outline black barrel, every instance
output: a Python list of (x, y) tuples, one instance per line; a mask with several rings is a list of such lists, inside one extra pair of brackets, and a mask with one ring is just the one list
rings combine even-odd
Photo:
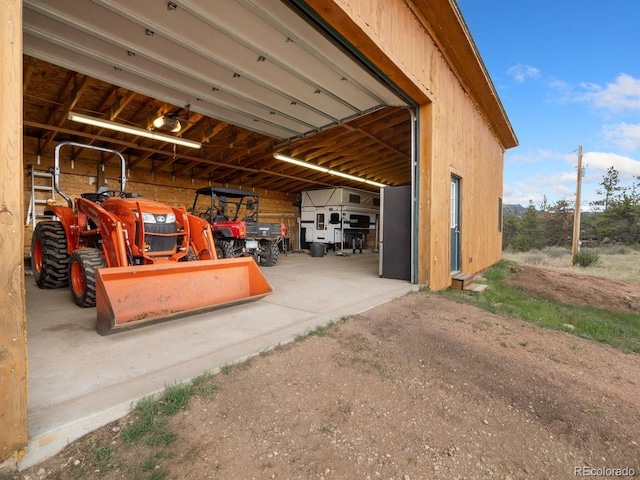
[(311, 257), (323, 257), (325, 253), (325, 248), (324, 244), (320, 243), (312, 243), (311, 246)]

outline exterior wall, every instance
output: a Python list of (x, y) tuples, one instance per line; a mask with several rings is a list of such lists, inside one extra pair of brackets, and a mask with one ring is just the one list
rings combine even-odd
[[(190, 178), (183, 176), (174, 177), (167, 173), (151, 174), (150, 164), (133, 168), (127, 178), (126, 191), (136, 192), (146, 198), (173, 205), (184, 205), (187, 209), (192, 206), (196, 189), (207, 186), (207, 182), (198, 179), (192, 183)], [(73, 199), (83, 193), (96, 191), (98, 187), (95, 183), (101, 170), (97, 158), (99, 152), (88, 150), (79, 159), (75, 160), (73, 169), (69, 157), (70, 147), (63, 147), (60, 151), (60, 165), (61, 173), (59, 183), (62, 190)], [(296, 221), (297, 214), (294, 205), (297, 196), (268, 191), (264, 192), (257, 189), (260, 202), (259, 218), (263, 221), (285, 223), (290, 237), (290, 245), (296, 245), (298, 232)], [(23, 162), (24, 186), (23, 198), (25, 215), (22, 220), (26, 220), (31, 194), (31, 177), (29, 171), (29, 164), (37, 171), (47, 171), (54, 164), (54, 145), (48, 152), (40, 153), (39, 160), (36, 154), (37, 140), (30, 138), (24, 138), (24, 158)], [(120, 163), (118, 159), (113, 159), (105, 165), (104, 175), (109, 189), (119, 190)], [(23, 256), (30, 257), (30, 245), (33, 228), (31, 224), (26, 226), (23, 245)], [(65, 205), (64, 199), (56, 194), (57, 204)], [(230, 187), (247, 189), (247, 186), (227, 185)]]
[(434, 270), (430, 277), (430, 284), (435, 289), (450, 286), (450, 230), (451, 200), (450, 180), (452, 175), (460, 177), (460, 200), (461, 204), (460, 221), (460, 270), (466, 273), (476, 273), (496, 263), (501, 257), (502, 236), (499, 221), (499, 199), (502, 195), (503, 171), (503, 150), (469, 99), (458, 86), (449, 71), (442, 69), (442, 85), (453, 85), (459, 88), (439, 88), (438, 101), (433, 103), (432, 173), (431, 177), (432, 209), (431, 226), (438, 233), (431, 236), (431, 260)]
[[(425, 24), (421, 9), (426, 8), (421, 1), (409, 2), (398, 0), (306, 0), (311, 7), (416, 102), (420, 104), (418, 222), (418, 281), (437, 291), (451, 285), (450, 258), (450, 179), (453, 173), (461, 178), (461, 270), (467, 273), (477, 273), (501, 259), (501, 233), (498, 227), (498, 199), (502, 196), (503, 162), (504, 149), (473, 100), (469, 96)], [(450, 11), (452, 7), (447, 0), (429, 3), (429, 8)]]
[[(453, 0), (306, 0), (309, 5), (397, 85), (420, 105), (418, 280), (437, 290), (450, 285), (449, 258), (449, 182), (452, 172), (462, 178), (462, 269), (471, 273), (484, 269), (500, 258), (501, 236), (498, 231), (498, 198), (502, 193), (502, 162), (503, 148), (450, 67), (449, 63), (426, 28), (419, 10), (427, 8), (451, 10)], [(31, 240), (18, 225), (24, 222), (29, 192), (20, 201), (27, 164), (37, 164), (34, 145), (30, 145), (21, 163), (22, 119), (21, 95), (22, 91), (22, 37), (21, 2), (9, 0), (0, 12), (0, 22), (8, 27), (2, 30), (0, 46), (3, 109), (0, 115), (0, 150), (3, 154), (0, 164), (0, 243), (4, 247), (0, 260), (0, 275), (5, 281), (4, 298), (0, 305), (0, 409), (0, 461), (16, 456), (27, 443), (27, 367), (23, 262), (20, 257)], [(189, 203), (194, 189), (205, 185), (191, 183), (189, 178), (174, 178), (160, 173), (153, 178), (149, 167), (131, 172), (130, 187), (148, 197), (169, 203)], [(265, 219), (282, 220), (295, 232), (294, 199), (284, 194), (264, 192), (262, 206)], [(98, 164), (89, 160), (78, 160), (74, 171), (63, 170), (74, 187), (64, 188), (71, 197), (89, 189), (89, 177), (97, 176)], [(53, 160), (45, 153), (40, 156), (43, 168)], [(116, 178), (111, 167), (107, 167), (106, 178)]]
[(0, 60), (0, 76), (2, 83), (0, 94), (0, 150), (2, 154), (0, 164), (0, 244), (2, 253), (0, 257), (0, 277), (3, 283), (0, 305), (0, 473), (6, 463), (13, 464), (17, 461), (19, 453), (27, 444), (27, 371), (25, 290), (23, 264), (20, 255), (22, 244), (22, 205), (20, 201), (22, 189), (21, 163), (22, 147), (22, 44), (21, 1), (6, 1), (0, 11)]

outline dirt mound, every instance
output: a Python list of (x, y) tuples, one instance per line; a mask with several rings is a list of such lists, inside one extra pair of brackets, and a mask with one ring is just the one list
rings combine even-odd
[(519, 264), (512, 267), (512, 275), (504, 282), (508, 285), (519, 287), (529, 294), (541, 298), (569, 304), (587, 306), (630, 313), (640, 313), (640, 284), (612, 279), (581, 274), (577, 272), (557, 269), (545, 268), (523, 264)]

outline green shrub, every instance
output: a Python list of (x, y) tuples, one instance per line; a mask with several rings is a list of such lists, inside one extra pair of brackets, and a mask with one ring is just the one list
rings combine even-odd
[(595, 250), (583, 249), (576, 253), (575, 258), (575, 262), (582, 267), (587, 267), (593, 265), (597, 263), (599, 259), (599, 255)]

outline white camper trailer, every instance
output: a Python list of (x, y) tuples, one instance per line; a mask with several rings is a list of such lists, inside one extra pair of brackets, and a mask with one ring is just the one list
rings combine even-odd
[(368, 236), (374, 235), (372, 239), (376, 245), (377, 221), (380, 210), (380, 197), (378, 193), (345, 187), (302, 191), (301, 203), (300, 232), (301, 248), (308, 248), (312, 244), (324, 244), (326, 248), (334, 250), (348, 248), (361, 251)]

